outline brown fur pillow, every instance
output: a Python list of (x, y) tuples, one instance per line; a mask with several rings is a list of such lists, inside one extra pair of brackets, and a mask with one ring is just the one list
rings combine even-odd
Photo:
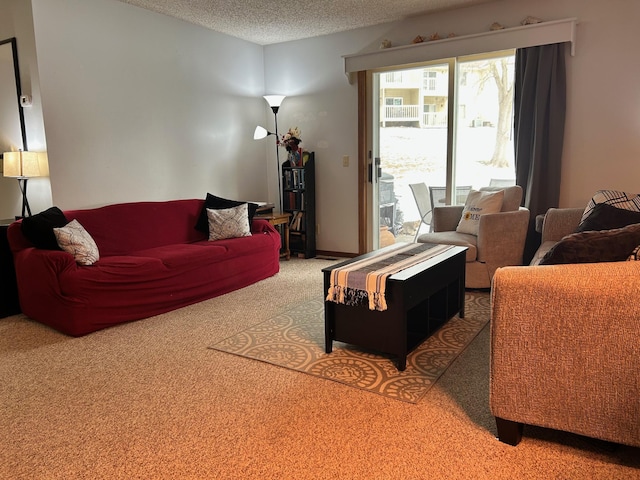
[(539, 265), (550, 264), (591, 263), (623, 261), (627, 259), (636, 246), (640, 245), (640, 224), (634, 224), (621, 228), (608, 230), (579, 232), (565, 236), (547, 252), (540, 262)]

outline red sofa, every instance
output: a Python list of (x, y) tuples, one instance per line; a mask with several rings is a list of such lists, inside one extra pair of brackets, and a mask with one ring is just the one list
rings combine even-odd
[(78, 266), (72, 255), (61, 250), (48, 250), (37, 248), (23, 235), (20, 222), (11, 223), (8, 230), (8, 239), (14, 258), (21, 309), (27, 316), (68, 335), (79, 336), (120, 323), (149, 317), (236, 290), (276, 274), (279, 270), (280, 234), (265, 220), (253, 219), (251, 226), (252, 235), (224, 240), (208, 241), (206, 235), (194, 228), (204, 204), (204, 200), (190, 199), (161, 202), (140, 202), (111, 205), (94, 209), (65, 211), (64, 215), (69, 221), (76, 219), (94, 239), (99, 249), (100, 259), (92, 266)]

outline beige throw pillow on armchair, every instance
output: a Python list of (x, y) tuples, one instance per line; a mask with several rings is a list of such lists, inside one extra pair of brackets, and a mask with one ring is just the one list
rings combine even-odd
[(497, 213), (501, 211), (504, 195), (504, 190), (492, 192), (471, 190), (468, 196), (458, 225), (456, 231), (460, 233), (465, 233), (474, 235), (478, 234), (479, 223), (481, 215), (492, 213)]

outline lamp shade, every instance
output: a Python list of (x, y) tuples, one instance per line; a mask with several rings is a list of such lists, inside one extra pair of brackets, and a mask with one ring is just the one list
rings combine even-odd
[(40, 172), (40, 176), (47, 177), (49, 176), (49, 171), (48, 156), (47, 152), (39, 152), (37, 153), (38, 157), (38, 161)]
[(254, 137), (253, 135), (254, 140), (262, 139), (268, 137), (269, 133), (265, 128), (261, 126), (257, 126), (254, 132)]
[(5, 177), (20, 178), (29, 178), (42, 176), (39, 159), (39, 154), (35, 152), (27, 152), (20, 151), (16, 152), (7, 152), (3, 154), (3, 174)]
[(265, 95), (264, 97), (265, 99), (268, 103), (270, 107), (280, 107), (283, 100), (284, 100), (285, 96), (283, 95)]

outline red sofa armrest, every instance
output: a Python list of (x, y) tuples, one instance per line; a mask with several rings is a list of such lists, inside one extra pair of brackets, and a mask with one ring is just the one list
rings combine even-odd
[(259, 234), (263, 233), (270, 234), (279, 234), (278, 230), (266, 220), (262, 219), (254, 218), (252, 221), (251, 230), (252, 234)]
[(60, 284), (58, 279), (62, 272), (69, 269), (77, 269), (78, 267), (72, 255), (60, 250), (44, 250), (33, 247), (29, 247), (14, 254), (14, 259), (20, 304), (23, 312), (30, 317), (37, 319), (40, 306), (49, 305), (51, 301), (57, 301), (64, 296), (60, 289)]

